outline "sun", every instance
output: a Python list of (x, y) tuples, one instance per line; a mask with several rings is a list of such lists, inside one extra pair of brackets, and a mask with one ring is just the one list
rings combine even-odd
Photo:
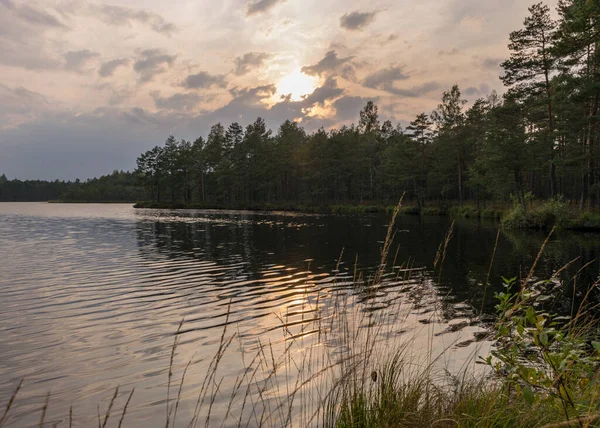
[(296, 101), (301, 100), (303, 96), (310, 94), (315, 90), (317, 83), (315, 78), (304, 74), (298, 69), (285, 76), (277, 83), (278, 95), (286, 96), (291, 94), (291, 100)]

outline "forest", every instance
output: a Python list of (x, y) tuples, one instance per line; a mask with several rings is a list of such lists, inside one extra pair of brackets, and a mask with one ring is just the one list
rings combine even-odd
[(206, 139), (201, 137), (192, 142), (169, 137), (163, 146), (157, 146), (138, 157), (137, 171), (152, 201), (231, 205), (301, 201), (311, 203), (369, 202), (386, 203), (396, 201), (401, 193), (421, 207), (433, 202), (496, 201), (516, 201), (522, 204), (530, 197), (544, 199), (561, 197), (582, 207), (597, 207), (600, 195), (598, 111), (600, 99), (600, 29), (595, 18), (600, 11), (600, 3), (581, 0), (560, 2), (558, 20), (553, 20), (549, 8), (541, 3), (531, 6), (522, 28), (510, 34), (510, 57), (502, 63), (505, 93), (501, 96), (494, 92), (467, 107), (458, 85), (445, 92), (439, 105), (431, 114), (420, 113), (405, 129), (388, 121), (380, 124), (377, 106), (370, 101), (360, 113), (359, 124), (326, 131), (321, 129), (309, 135), (297, 122), (285, 121), (274, 134), (260, 118), (244, 129), (239, 123), (214, 125)]
[(597, 207), (600, 202), (600, 133), (598, 127), (600, 100), (600, 28), (596, 19), (600, 11), (600, 3), (593, 1), (572, 0), (559, 2), (557, 20), (553, 19), (550, 9), (542, 3), (531, 6), (522, 28), (509, 34), (509, 56), (501, 65), (503, 71), (500, 77), (506, 88), (502, 96), (495, 92), (468, 105), (457, 84), (445, 92), (434, 112), (418, 114), (405, 128), (387, 121), (380, 123), (377, 106), (369, 101), (360, 114), (357, 124), (329, 130), (321, 129), (308, 134), (299, 123), (287, 120), (273, 133), (261, 118), (244, 128), (238, 123), (213, 125), (207, 137), (189, 141), (171, 136), (163, 143), (138, 156), (136, 170), (131, 173), (116, 172), (111, 175), (81, 183), (37, 182), (17, 182), (0, 178), (0, 200), (56, 199), (67, 200), (143, 200), (166, 204), (192, 204), (228, 207), (250, 205), (295, 203), (310, 204), (369, 203), (382, 205), (396, 202), (401, 194), (420, 208), (430, 204), (513, 202), (523, 205), (533, 198), (544, 200), (560, 198), (581, 209)]
[(0, 202), (23, 202), (46, 201), (79, 202), (132, 202), (143, 200), (146, 192), (140, 185), (139, 177), (133, 172), (113, 171), (112, 174), (83, 181), (78, 180), (72, 181), (16, 180), (10, 180), (4, 175), (0, 175)]

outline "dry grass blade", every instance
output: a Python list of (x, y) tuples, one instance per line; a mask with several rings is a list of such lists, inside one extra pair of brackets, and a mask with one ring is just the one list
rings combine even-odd
[(42, 412), (39, 425), (40, 428), (43, 428), (46, 415), (49, 403), (51, 393), (49, 391), (46, 397), (44, 405), (42, 409)]
[(176, 419), (177, 413), (179, 406), (184, 383), (186, 376), (188, 370), (195, 356), (195, 352), (192, 357), (187, 364), (182, 375), (181, 381), (179, 387), (174, 411), (173, 420), (172, 419), (173, 426), (176, 426)]
[(119, 389), (118, 385), (115, 390), (114, 394), (112, 397), (106, 412), (102, 426), (102, 428), (105, 428), (108, 422), (111, 412), (113, 406), (118, 394)]
[(128, 406), (131, 400), (135, 390), (135, 388), (133, 388), (127, 400), (123, 409), (121, 417), (118, 424), (118, 428), (121, 428), (123, 422), (127, 411)]
[(4, 423), (8, 416), (10, 410), (18, 393), (22, 386), (24, 379), (23, 380), (22, 378), (17, 387), (11, 396), (9, 400), (6, 408), (1, 418), (0, 419), (0, 427), (2, 427)]
[(396, 220), (402, 206), (402, 203), (405, 195), (403, 194), (400, 199), (394, 210), (388, 227), (386, 236), (383, 247), (381, 253), (380, 267), (377, 270), (374, 282), (376, 285), (380, 283), (386, 267), (388, 261), (389, 251), (392, 244), (394, 240), (395, 235), (394, 228)]
[(168, 376), (167, 394), (166, 417), (166, 423), (165, 428), (168, 428), (170, 423), (170, 416), (171, 410), (169, 405), (170, 397), (170, 390), (173, 373), (173, 368), (174, 358), (177, 347), (179, 334), (181, 330), (182, 326), (184, 322), (184, 319), (182, 319), (179, 324), (176, 332), (174, 336), (174, 340), (173, 345), (171, 351), (169, 367)]
[(594, 415), (583, 418), (579, 418), (576, 420), (568, 420), (563, 422), (547, 424), (540, 428), (557, 428), (568, 427), (577, 425), (582, 426), (582, 424), (586, 424), (586, 426), (590, 426), (589, 424), (598, 420), (600, 420), (600, 413)]
[(499, 227), (496, 238), (493, 252), (486, 278), (486, 281), (484, 285), (484, 290), (480, 312), (480, 314), (483, 314), (484, 304), (485, 306), (485, 301), (487, 293), (487, 289), (489, 285), (490, 277), (492, 268), (495, 258), (499, 239), (501, 231)]
[(553, 227), (541, 246), (539, 251), (534, 262), (531, 267), (527, 276), (523, 281), (522, 284), (522, 289), (524, 290), (527, 284), (533, 275), (537, 266), (538, 263), (549, 241), (555, 230), (555, 227)]

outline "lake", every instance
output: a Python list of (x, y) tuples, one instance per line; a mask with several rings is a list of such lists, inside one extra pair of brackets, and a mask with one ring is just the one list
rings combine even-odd
[[(172, 406), (186, 372), (175, 426), (187, 426), (197, 413), (197, 423), (220, 426), (225, 415), (230, 416), (223, 426), (238, 426), (238, 413), (250, 415), (240, 425), (310, 425), (307, 407), (318, 409), (320, 388), (330, 380), (330, 374), (316, 375), (316, 367), (332, 364), (349, 348), (347, 330), (360, 331), (367, 325), (378, 326), (377, 350), (408, 340), (410, 355), (417, 363), (447, 350), (435, 366), (456, 373), (477, 353), (486, 353), (491, 343), (488, 331), (494, 317), (494, 293), (502, 288), (501, 277), (526, 276), (546, 236), (543, 232), (501, 231), (492, 264), (499, 224), (457, 219), (445, 251), (433, 265), (453, 221), (445, 217), (400, 216), (396, 221), (395, 235), (381, 282), (372, 287), (380, 260), (390, 217), (376, 214), (359, 217), (252, 212), (135, 210), (129, 205), (17, 203), (0, 203), (0, 410), (4, 407), (20, 380), (25, 379), (9, 418), (9, 426), (37, 426), (48, 393), (47, 423), (67, 424), (70, 405), (77, 427), (96, 423), (99, 404), (102, 419), (118, 385), (119, 389), (108, 426), (115, 426), (131, 390), (135, 388), (123, 426), (165, 426), (168, 395)], [(600, 235), (572, 233), (554, 234), (539, 261), (535, 276), (546, 279), (569, 261), (574, 261), (549, 288), (559, 296), (553, 310), (569, 312), (573, 294), (578, 300), (598, 277)], [(289, 411), (278, 404), (300, 385), (302, 389)], [(172, 379), (169, 383), (169, 366), (176, 332), (183, 319), (173, 357)], [(196, 410), (203, 383), (211, 399)], [(217, 364), (216, 375), (205, 383), (206, 374)], [(266, 365), (271, 359), (277, 375), (270, 376)], [(588, 262), (575, 283), (567, 281)], [(314, 379), (301, 369), (310, 366)], [(489, 274), (491, 286), (483, 287)]]

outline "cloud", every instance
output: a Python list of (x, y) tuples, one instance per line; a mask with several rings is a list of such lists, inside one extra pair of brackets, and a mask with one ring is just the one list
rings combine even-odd
[(326, 56), (316, 64), (302, 67), (301, 72), (308, 75), (315, 76), (337, 71), (344, 67), (344, 75), (351, 71), (352, 67), (351, 62), (354, 57), (339, 58), (335, 50), (331, 50), (324, 55)]
[(393, 42), (399, 39), (399, 35), (395, 33), (394, 33), (392, 34), (391, 34), (383, 41), (380, 43), (383, 45)]
[(372, 101), (376, 102), (378, 99), (377, 97), (373, 98), (365, 98), (357, 96), (345, 96), (338, 99), (332, 104), (336, 112), (336, 118), (343, 121), (354, 120), (358, 117), (361, 110), (367, 103), (368, 101)]
[(88, 113), (80, 114), (55, 111), (35, 120), (0, 132), (0, 169), (9, 176), (27, 179), (35, 178), (48, 179), (73, 179), (78, 177), (83, 179), (109, 173), (115, 169), (134, 169), (136, 157), (151, 144), (157, 144), (164, 140), (161, 136), (176, 122), (161, 115), (152, 115), (141, 109), (122, 110), (110, 108), (103, 108)]
[(234, 61), (236, 67), (234, 71), (234, 75), (240, 76), (244, 75), (250, 72), (252, 69), (260, 67), (265, 61), (271, 57), (271, 55), (266, 53), (256, 52), (249, 52), (240, 57), (237, 57)]
[(250, 16), (266, 12), (273, 8), (278, 4), (285, 2), (287, 0), (260, 0), (256, 1), (248, 1), (246, 9), (246, 16)]
[(324, 105), (325, 101), (335, 98), (343, 94), (344, 90), (338, 87), (336, 79), (330, 76), (322, 86), (317, 88), (310, 94), (304, 97), (300, 102), (307, 107), (311, 107), (316, 104)]
[(161, 110), (184, 111), (193, 111), (202, 99), (202, 97), (195, 93), (177, 93), (169, 97), (162, 97), (159, 91), (152, 91), (150, 94), (154, 101), (156, 107)]
[(200, 72), (192, 75), (188, 75), (185, 79), (181, 85), (182, 86), (187, 89), (206, 89), (215, 86), (222, 88), (224, 88), (228, 85), (224, 75), (212, 75), (204, 71), (200, 71)]
[(382, 88), (384, 90), (395, 95), (400, 96), (411, 98), (417, 98), (428, 94), (441, 88), (441, 86), (438, 82), (433, 81), (429, 82), (426, 82), (420, 85), (414, 86), (410, 88), (396, 88), (395, 86), (387, 84)]
[(13, 2), (9, 0), (2, 0), (0, 3), (7, 8), (15, 12), (18, 17), (32, 25), (53, 28), (67, 28), (59, 19), (48, 11), (41, 9), (35, 5), (20, 4), (18, 6)]
[(99, 56), (99, 54), (88, 49), (83, 49), (85, 50), (71, 51), (64, 54), (65, 64), (65, 69), (72, 71), (78, 72), (80, 73), (84, 71), (83, 68), (90, 60)]
[(176, 55), (169, 55), (158, 49), (151, 49), (140, 52), (140, 58), (134, 62), (134, 69), (140, 76), (140, 82), (145, 83), (153, 80), (154, 76), (158, 74), (163, 73), (173, 64), (176, 58)]
[(158, 33), (170, 36), (178, 30), (174, 24), (167, 21), (161, 16), (155, 13), (140, 9), (135, 9), (127, 7), (114, 5), (102, 4), (87, 4), (86, 9), (90, 16), (97, 18), (107, 24), (115, 26), (131, 26), (135, 23), (141, 24), (147, 26)]
[(392, 85), (394, 82), (408, 79), (409, 77), (403, 71), (402, 67), (396, 66), (379, 70), (371, 74), (364, 79), (362, 83), (365, 87), (376, 89), (380, 89), (387, 85)]
[(479, 87), (479, 88), (472, 86), (464, 90), (464, 94), (468, 96), (485, 96), (489, 94), (491, 89), (490, 88), (488, 84), (482, 83)]
[(0, 103), (0, 129), (13, 127), (25, 121), (30, 120), (43, 111), (50, 107), (50, 103), (45, 96), (37, 92), (32, 91), (22, 86), (12, 88), (0, 83), (0, 99), (2, 99), (2, 103)]
[(60, 67), (63, 59), (48, 48), (53, 47), (48, 36), (53, 33), (63, 32), (69, 29), (50, 10), (32, 3), (26, 5), (24, 1), (18, 5), (9, 0), (0, 0), (0, 64), (15, 67), (19, 67), (31, 70), (56, 69)]
[(116, 89), (110, 88), (110, 94), (108, 99), (108, 103), (110, 106), (114, 106), (118, 105), (122, 103), (134, 93), (128, 86), (124, 86)]
[(123, 66), (129, 65), (131, 61), (125, 57), (121, 59), (116, 59), (106, 62), (102, 63), (99, 69), (98, 74), (102, 77), (107, 77), (112, 76), (115, 71), (118, 67)]
[(364, 28), (370, 24), (374, 19), (378, 12), (360, 12), (356, 11), (348, 14), (343, 15), (340, 19), (340, 23), (341, 27), (351, 31), (360, 30)]
[(440, 88), (439, 82), (428, 82), (409, 88), (399, 88), (395, 86), (395, 82), (406, 80), (410, 77), (403, 71), (402, 67), (396, 66), (392, 66), (387, 68), (377, 71), (367, 76), (362, 83), (365, 87), (384, 91), (394, 95), (413, 98), (417, 98)]
[(452, 56), (457, 55), (460, 51), (455, 47), (449, 50), (439, 50), (438, 54), (444, 56)]
[(267, 99), (274, 96), (277, 91), (277, 87), (273, 84), (269, 84), (251, 88), (233, 88), (229, 91), (234, 98), (233, 102), (246, 105), (253, 105), (261, 103), (262, 100)]
[(495, 70), (500, 68), (500, 64), (505, 60), (501, 58), (485, 58), (481, 63), (481, 65), (484, 69)]

